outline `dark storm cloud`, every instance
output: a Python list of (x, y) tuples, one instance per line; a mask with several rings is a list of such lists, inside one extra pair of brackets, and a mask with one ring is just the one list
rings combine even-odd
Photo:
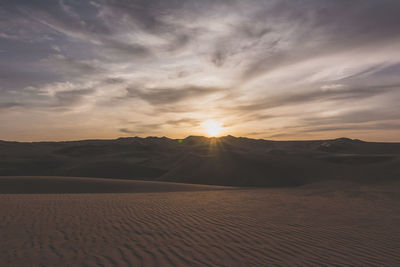
[(218, 88), (199, 87), (193, 86), (187, 86), (180, 88), (157, 88), (141, 90), (134, 88), (127, 88), (128, 97), (135, 97), (140, 98), (149, 103), (153, 105), (157, 105), (172, 104), (186, 100), (191, 100), (202, 97), (219, 92), (222, 89)]

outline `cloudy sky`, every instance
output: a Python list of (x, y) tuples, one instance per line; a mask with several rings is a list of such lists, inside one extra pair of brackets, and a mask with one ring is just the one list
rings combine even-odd
[(224, 124), (223, 134), (278, 140), (297, 139), (318, 139), (346, 137), (380, 141), (400, 141), (400, 1), (396, 0), (219, 0), (67, 1), (0, 0), (0, 139), (25, 141), (112, 138), (123, 136), (165, 136), (180, 138), (190, 135), (204, 135), (203, 122), (212, 119)]

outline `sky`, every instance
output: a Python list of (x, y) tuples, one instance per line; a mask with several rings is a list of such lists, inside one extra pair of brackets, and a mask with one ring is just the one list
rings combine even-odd
[(132, 136), (166, 136), (174, 138), (183, 138), (189, 135), (206, 135), (204, 123), (211, 120), (223, 126), (221, 134), (277, 140), (302, 140), (346, 137), (372, 141), (400, 141), (400, 0), (170, 0), (114, 1), (0, 0), (0, 139), (22, 141), (105, 139)]

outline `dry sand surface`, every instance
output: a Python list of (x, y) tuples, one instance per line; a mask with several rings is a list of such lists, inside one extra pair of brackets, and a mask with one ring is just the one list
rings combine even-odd
[(193, 191), (214, 190), (223, 190), (234, 189), (234, 187), (220, 186), (201, 185), (180, 183), (131, 180), (111, 179), (94, 178), (72, 177), (60, 177), (50, 176), (46, 177), (30, 176), (0, 176), (0, 194), (32, 194), (83, 193), (134, 193), (157, 192)]
[[(186, 184), (186, 191), (175, 189), (181, 185), (166, 184), (163, 191), (160, 183), (144, 185), (134, 193), (46, 194), (0, 194), (1, 223), (0, 228), (0, 266), (268, 266), (272, 265), (295, 266), (347, 265), (358, 266), (400, 266), (400, 185), (395, 183), (377, 186), (358, 186), (354, 184), (345, 185), (335, 182), (290, 189), (242, 189), (222, 190), (218, 187), (192, 187)], [(1, 185), (7, 184), (11, 178), (0, 179)], [(151, 192), (152, 185), (159, 192)], [(44, 179), (40, 182), (44, 185), (49, 181)]]

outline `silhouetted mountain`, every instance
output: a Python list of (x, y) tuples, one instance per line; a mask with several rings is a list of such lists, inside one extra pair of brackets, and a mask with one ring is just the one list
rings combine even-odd
[(247, 186), (295, 186), (322, 180), (339, 179), (357, 182), (377, 182), (400, 178), (400, 143), (375, 143), (345, 138), (330, 140), (304, 141), (274, 141), (228, 136), (217, 138), (209, 138), (201, 136), (190, 136), (184, 139), (172, 139), (164, 137), (151, 137), (143, 138), (137, 137), (119, 138), (115, 140), (91, 140), (60, 142), (35, 142), (31, 143), (0, 141), (0, 175), (73, 176), (135, 179), (182, 182), (204, 184)]

